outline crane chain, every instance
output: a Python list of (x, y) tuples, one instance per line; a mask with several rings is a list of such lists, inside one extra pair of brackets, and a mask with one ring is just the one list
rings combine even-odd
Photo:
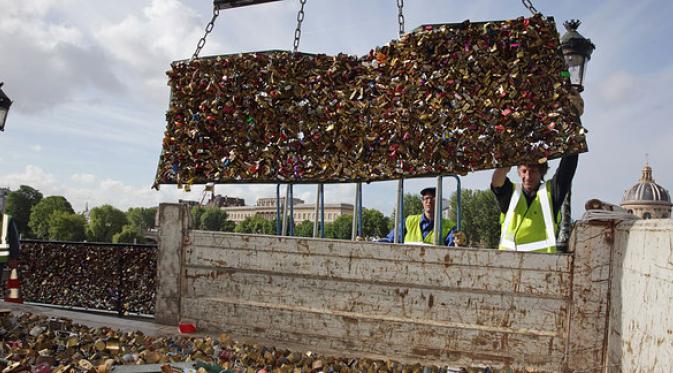
[(306, 4), (306, 0), (300, 0), (301, 7), (297, 15), (297, 25), (295, 30), (294, 37), (293, 51), (296, 52), (298, 51), (301, 35), (301, 27), (304, 17), (304, 5)]
[(214, 23), (219, 14), (219, 9), (215, 6), (213, 10), (213, 15), (210, 21), (207, 25), (205, 29), (205, 33), (203, 37), (198, 41), (197, 46), (194, 53), (191, 59), (195, 59), (199, 57), (198, 56), (201, 50), (205, 45), (208, 34), (212, 31), (214, 27)]

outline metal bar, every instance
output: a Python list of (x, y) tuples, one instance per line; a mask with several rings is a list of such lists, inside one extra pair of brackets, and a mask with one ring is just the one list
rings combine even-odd
[(288, 221), (287, 223), (288, 213), (288, 204), (290, 189), (290, 184), (286, 184), (286, 190), (283, 210), (282, 223), (282, 230), (281, 235), (286, 237), (287, 233), (287, 227)]
[(122, 253), (122, 249), (118, 249), (120, 250), (115, 250), (117, 257), (117, 268), (118, 280), (117, 287), (118, 285), (117, 294), (117, 312), (119, 316), (123, 316), (122, 301), (122, 295), (123, 273), (123, 267), (122, 260), (123, 256)]
[(294, 220), (293, 189), (293, 185), (289, 183), (290, 199), (289, 203), (290, 209), (290, 213), (288, 218), (289, 220), (289, 236), (294, 236), (294, 229), (295, 223), (294, 225)]
[(281, 235), (281, 226), (280, 205), (280, 184), (277, 184), (276, 189), (276, 235)]
[(400, 243), (401, 241), (400, 237), (403, 232), (403, 227), (400, 223), (403, 219), (403, 188), (404, 182), (402, 178), (398, 182), (396, 202), (396, 207), (393, 225), (394, 225), (394, 243)]
[(442, 177), (438, 175), (436, 185), (435, 198), (434, 223), (433, 231), (434, 235), (434, 239), (433, 240), (435, 245), (444, 245), (441, 243), (442, 237), (442, 199), (443, 195), (442, 190)]
[(352, 216), (351, 240), (355, 240), (357, 233), (357, 210), (358, 206), (359, 194), (358, 196), (359, 191), (358, 187), (357, 187), (359, 183), (357, 183), (355, 189), (354, 208), (354, 212)]
[(318, 238), (319, 219), (320, 189), (321, 191), (320, 184), (317, 185), (316, 196), (316, 202), (314, 212), (314, 217), (313, 232), (312, 237), (314, 238)]
[(462, 202), (461, 191), (462, 193), (461, 186), (461, 181), (459, 176), (454, 174), (451, 174), (446, 176), (453, 177), (456, 181), (457, 185), (456, 190), (457, 200), (456, 205), (456, 229), (457, 231), (461, 231), (461, 216)]
[(400, 206), (399, 224), (400, 226), (399, 231), (400, 239), (399, 237), (399, 242), (404, 242), (405, 228), (404, 202), (404, 182), (402, 178), (401, 180), (400, 195)]
[(359, 198), (358, 203), (358, 236), (363, 237), (364, 237), (363, 232), (363, 212), (362, 203), (363, 205), (362, 199), (363, 201), (362, 192), (362, 183), (357, 183), (358, 193)]
[(214, 0), (213, 5), (216, 8), (220, 10), (224, 9), (228, 9), (232, 8), (250, 6), (270, 2), (281, 1), (279, 0)]
[(321, 208), (320, 206), (321, 211), (320, 236), (321, 238), (325, 238), (325, 226), (324, 205), (324, 184), (320, 184), (320, 202)]

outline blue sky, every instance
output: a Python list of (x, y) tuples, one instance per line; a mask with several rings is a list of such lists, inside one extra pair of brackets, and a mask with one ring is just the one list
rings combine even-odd
[[(122, 209), (134, 206), (153, 206), (161, 202), (175, 202), (179, 198), (201, 200), (201, 186), (187, 194), (167, 184), (158, 192), (150, 189), (161, 149), (169, 91), (165, 73), (172, 61), (190, 57), (212, 14), (212, 0), (128, 0), (106, 1), (74, 0), (0, 0), (0, 80), (5, 82), (4, 90), (14, 101), (4, 133), (0, 133), (0, 185), (15, 189), (22, 184), (31, 185), (47, 195), (65, 195), (76, 210), (108, 203)], [(673, 97), (672, 1), (533, 1), (539, 11), (556, 19), (561, 34), (563, 20), (579, 18), (583, 23), (579, 31), (598, 46), (590, 63), (584, 94), (585, 112), (582, 120), (588, 131), (589, 152), (581, 155), (573, 191), (573, 216), (580, 217), (586, 200), (594, 197), (618, 204), (625, 190), (638, 181), (647, 152), (655, 181), (668, 189), (673, 188), (673, 109), (670, 102)], [(395, 0), (307, 0), (300, 50), (308, 52), (362, 54), (397, 37), (397, 10)], [(258, 6), (222, 11), (201, 56), (271, 49), (291, 49), (299, 1), (287, 0)], [(531, 15), (519, 1), (406, 0), (405, 5), (406, 30), (425, 23), (499, 20)], [(377, 182), (364, 186), (363, 204), (389, 214), (393, 208), (396, 182)], [(216, 193), (246, 198), (246, 204), (254, 204), (256, 198), (275, 196), (275, 185), (217, 185)], [(352, 202), (354, 186), (347, 184), (326, 186), (326, 202)], [(481, 171), (462, 177), (463, 188), (484, 189), (489, 186), (491, 171)], [(313, 203), (315, 186), (295, 186), (295, 196)], [(405, 190), (414, 193), (435, 179), (408, 179)], [(456, 189), (452, 178), (443, 184), (446, 192)]]

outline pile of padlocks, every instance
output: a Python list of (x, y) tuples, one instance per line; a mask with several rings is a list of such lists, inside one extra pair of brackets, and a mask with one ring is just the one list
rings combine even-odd
[(127, 246), (79, 243), (60, 243), (29, 241), (23, 241), (21, 249), (21, 264), (19, 270), (21, 282), (21, 292), (25, 301), (40, 303), (131, 313), (154, 314), (156, 290), (156, 271), (157, 249), (152, 246)]
[(72, 373), (77, 372), (110, 373), (113, 366), (135, 364), (169, 364), (161, 368), (164, 373), (183, 373), (168, 365), (175, 362), (199, 362), (199, 373), (407, 373), (488, 372), (495, 372), (486, 368), (448, 369), (444, 367), (403, 364), (399, 362), (367, 359), (325, 357), (311, 352), (301, 353), (255, 345), (238, 343), (225, 334), (214, 337), (195, 338), (182, 336), (160, 337), (147, 336), (140, 332), (124, 332), (107, 328), (90, 328), (62, 319), (51, 319), (29, 314), (5, 314), (0, 317), (0, 369), (4, 373)]
[(569, 101), (569, 74), (559, 47), (559, 37), (552, 19), (536, 16), (498, 22), (426, 26), (361, 57), (340, 54), (336, 56), (316, 55), (278, 51), (239, 54), (175, 62), (168, 74), (172, 94), (167, 115), (167, 126), (155, 184), (287, 182), (314, 182), (370, 181), (465, 172), (539, 161), (587, 151), (584, 130)]

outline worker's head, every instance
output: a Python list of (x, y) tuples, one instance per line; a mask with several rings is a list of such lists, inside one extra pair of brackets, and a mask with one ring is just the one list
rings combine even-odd
[(518, 174), (521, 180), (523, 188), (528, 194), (532, 194), (532, 193), (537, 191), (542, 180), (543, 180), (548, 168), (547, 162), (542, 163), (538, 163), (519, 165), (517, 168)]
[(422, 200), (422, 204), (424, 213), (428, 219), (434, 219), (435, 199), (436, 192), (436, 188), (432, 187), (427, 187), (429, 188), (425, 188), (420, 192)]

